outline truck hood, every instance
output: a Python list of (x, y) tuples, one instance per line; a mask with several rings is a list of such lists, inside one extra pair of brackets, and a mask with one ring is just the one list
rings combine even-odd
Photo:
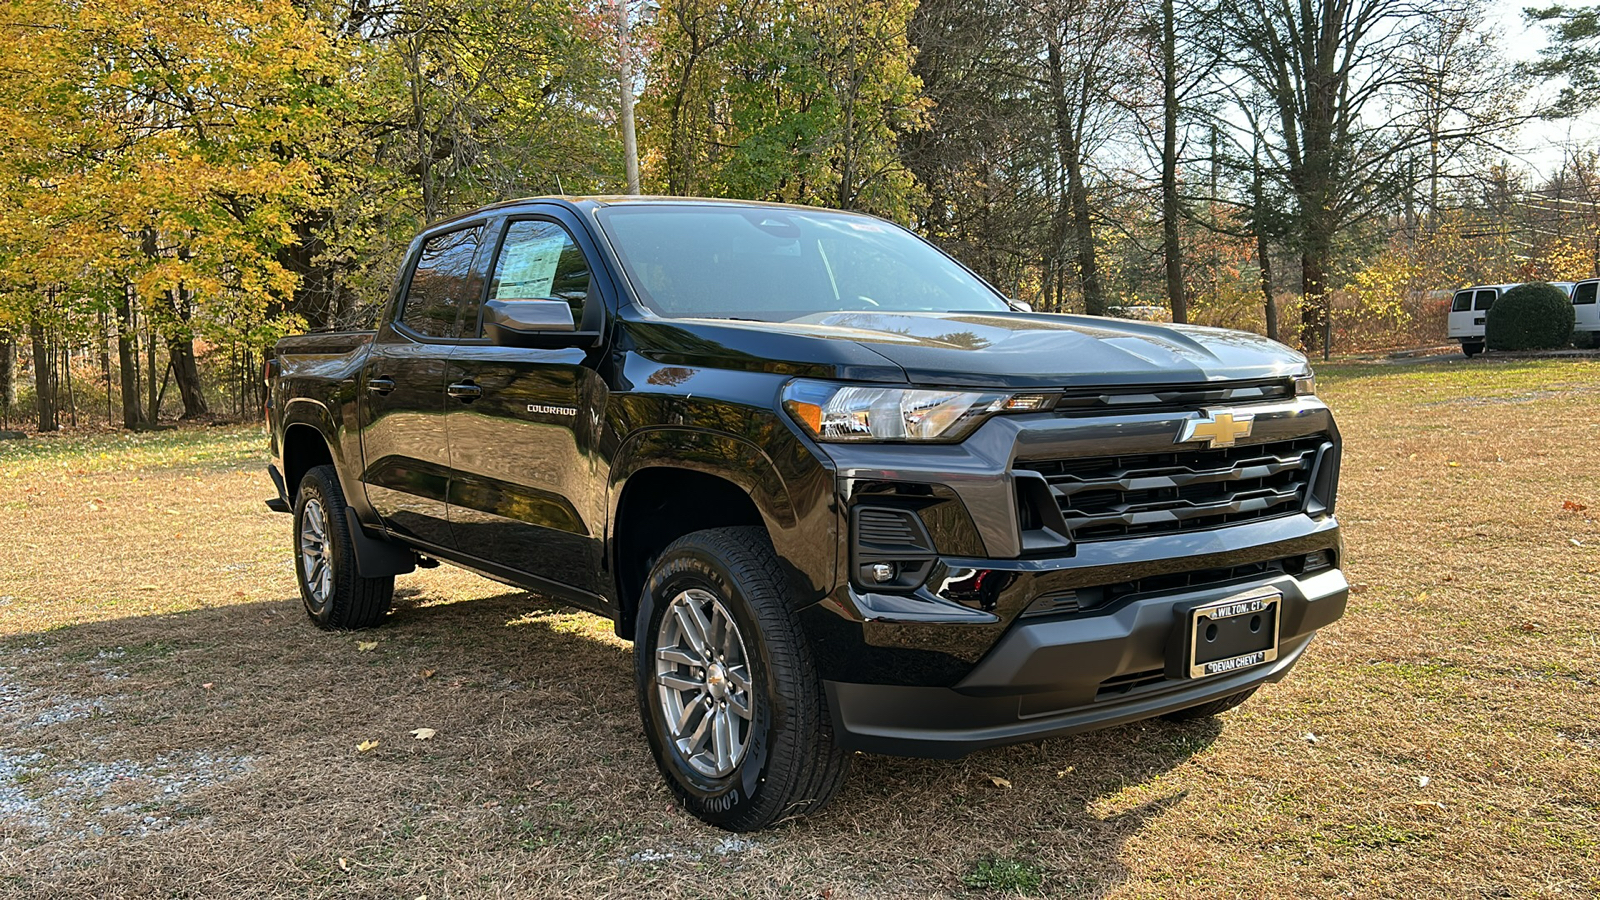
[[(666, 320), (695, 334), (691, 344), (715, 356), (757, 357), (807, 370), (822, 360), (856, 363), (829, 374), (842, 378), (883, 377), (887, 373), (865, 364), (859, 350), (866, 350), (897, 367), (909, 383), (999, 388), (1177, 384), (1283, 377), (1301, 373), (1307, 366), (1305, 356), (1281, 344), (1251, 333), (1196, 326), (1175, 326), (1087, 316), (1040, 314), (835, 312), (779, 323), (718, 319)], [(665, 341), (686, 350), (681, 339)], [(695, 361), (715, 365), (720, 361), (707, 358)]]

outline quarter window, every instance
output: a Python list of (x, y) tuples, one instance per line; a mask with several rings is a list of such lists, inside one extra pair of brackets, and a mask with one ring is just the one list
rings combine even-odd
[(420, 335), (439, 338), (457, 337), (457, 320), (461, 307), (475, 303), (481, 290), (481, 280), (473, 264), (482, 239), (482, 226), (437, 235), (427, 240), (420, 254), (406, 294), (401, 321), (406, 328)]

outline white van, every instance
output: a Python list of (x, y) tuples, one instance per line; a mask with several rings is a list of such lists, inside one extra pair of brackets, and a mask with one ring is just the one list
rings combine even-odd
[(1572, 300), (1575, 316), (1575, 333), (1579, 332), (1600, 333), (1600, 302), (1597, 302), (1597, 293), (1600, 293), (1600, 278), (1577, 282), (1572, 292)]
[[(1460, 340), (1464, 354), (1470, 357), (1485, 350), (1485, 324), (1487, 311), (1492, 307), (1497, 298), (1521, 283), (1495, 284), (1461, 289), (1455, 293), (1448, 316), (1447, 335), (1450, 339)], [(1574, 296), (1574, 282), (1550, 282), (1554, 286), (1560, 288), (1570, 297)]]

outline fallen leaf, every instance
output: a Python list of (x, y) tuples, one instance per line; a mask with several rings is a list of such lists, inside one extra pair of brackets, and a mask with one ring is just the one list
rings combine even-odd
[(136, 587), (135, 589), (141, 591), (154, 591), (159, 590), (159, 586), (152, 584), (144, 584)]
[(1575, 538), (1571, 538), (1573, 539), (1569, 539), (1572, 545), (1580, 547), (1584, 546), (1582, 542)]
[(1563, 501), (1563, 510), (1577, 512), (1581, 512), (1587, 509), (1587, 505), (1570, 500)]
[(200, 686), (205, 690), (211, 690), (215, 687), (213, 682), (206, 682)]
[(375, 740), (366, 740), (358, 744), (356, 748), (359, 753), (365, 753), (370, 751), (379, 746), (379, 741)]
[(339, 867), (342, 871), (349, 872), (349, 866), (347, 860), (340, 856), (337, 861)]
[(378, 641), (357, 641), (357, 648), (359, 652), (366, 652), (375, 649), (378, 645)]
[(430, 728), (423, 727), (415, 729), (410, 732), (417, 740), (428, 740), (433, 738), (437, 730)]
[(1529, 632), (1541, 632), (1545, 629), (1541, 623), (1529, 621), (1531, 622), (1524, 622), (1521, 626), (1522, 630)]
[(1012, 787), (1012, 783), (1008, 780), (1004, 778), (996, 776), (990, 776), (991, 782), (997, 787), (1005, 789), (1009, 789)]
[(1414, 801), (1411, 805), (1420, 812), (1431, 814), (1447, 811), (1447, 807), (1441, 802), (1437, 801)]
[(1419, 788), (1427, 788), (1431, 781), (1430, 776), (1420, 776), (1418, 779), (1418, 784)]
[(1460, 467), (1461, 465), (1459, 462), (1451, 461), (1447, 463), (1448, 467)]
[(1075, 767), (1069, 765), (1066, 769), (1060, 770), (1056, 773), (1056, 778), (1063, 778), (1067, 775), (1072, 773)]
[(424, 679), (428, 679), (434, 677), (437, 673), (437, 669), (424, 669), (419, 672), (419, 676)]
[(1319, 737), (1313, 733), (1308, 732), (1303, 735), (1303, 740), (1311, 744), (1315, 744), (1319, 741)]

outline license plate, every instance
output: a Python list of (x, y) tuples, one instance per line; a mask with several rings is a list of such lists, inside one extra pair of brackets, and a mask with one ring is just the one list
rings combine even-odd
[(1274, 588), (1259, 588), (1191, 608), (1187, 616), (1187, 651), (1184, 658), (1189, 679), (1227, 674), (1274, 661), (1278, 656), (1279, 614), (1282, 593)]

